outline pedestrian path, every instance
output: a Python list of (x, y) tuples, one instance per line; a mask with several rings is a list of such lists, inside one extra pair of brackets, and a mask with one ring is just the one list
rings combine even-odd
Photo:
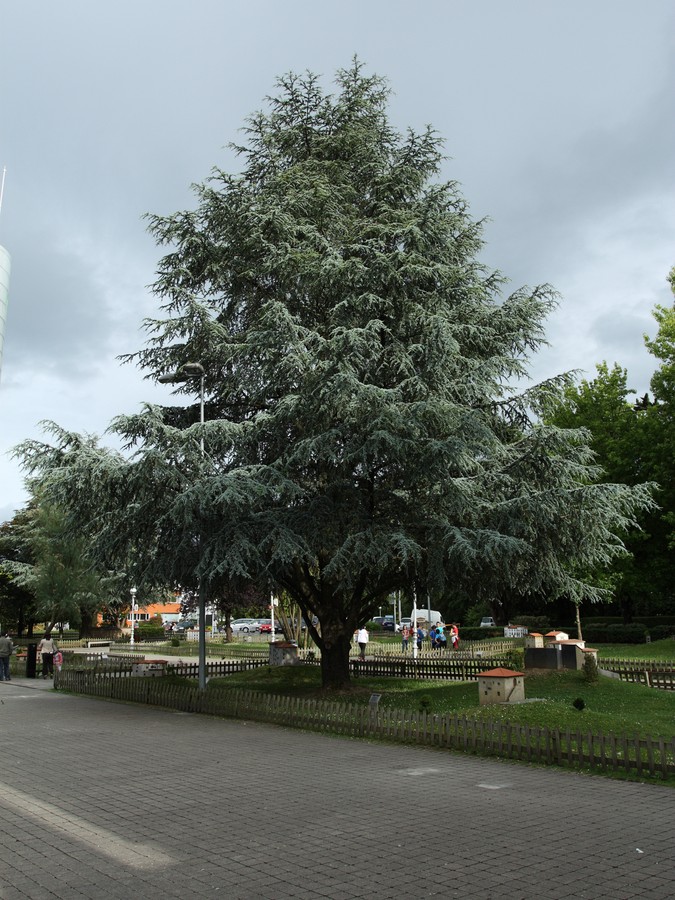
[(415, 747), (374, 743), (62, 694), (40, 679), (19, 679), (0, 684), (0, 900), (49, 897), (100, 900), (223, 898), (230, 900), (332, 900), (440, 897), (473, 900), (619, 900), (672, 898), (675, 879), (675, 798), (671, 788), (623, 782)]

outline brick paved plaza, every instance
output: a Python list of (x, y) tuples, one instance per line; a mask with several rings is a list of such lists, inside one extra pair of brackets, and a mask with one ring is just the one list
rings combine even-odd
[(675, 895), (675, 792), (664, 787), (626, 783), (431, 750), (359, 742), (248, 723), (209, 718), (56, 694), (43, 681), (0, 683), (0, 898), (212, 898), (420, 898), (429, 896), (505, 900), (524, 898), (669, 898)]

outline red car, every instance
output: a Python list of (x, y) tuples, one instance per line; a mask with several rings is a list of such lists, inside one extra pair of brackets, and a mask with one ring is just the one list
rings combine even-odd
[[(257, 631), (262, 634), (272, 634), (272, 628), (271, 619), (260, 619), (258, 624)], [(275, 621), (275, 634), (283, 633), (283, 629), (278, 621)]]

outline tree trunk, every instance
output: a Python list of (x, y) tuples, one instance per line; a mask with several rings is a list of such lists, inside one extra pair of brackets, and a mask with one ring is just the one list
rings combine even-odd
[(349, 660), (350, 643), (352, 635), (346, 636), (341, 634), (336, 636), (331, 641), (323, 637), (321, 649), (321, 663), (322, 685), (324, 689), (342, 689), (350, 685)]
[(79, 633), (80, 638), (91, 637), (94, 626), (94, 615), (89, 611), (81, 611), (81, 623)]

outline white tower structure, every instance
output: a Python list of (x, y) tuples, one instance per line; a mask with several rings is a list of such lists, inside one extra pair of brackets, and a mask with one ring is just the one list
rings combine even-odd
[[(0, 375), (1, 373), (5, 328), (7, 313), (9, 290), (9, 281), (11, 261), (9, 252), (0, 244)], [(0, 211), (1, 213), (6, 170), (3, 168), (2, 179), (0, 186)]]

